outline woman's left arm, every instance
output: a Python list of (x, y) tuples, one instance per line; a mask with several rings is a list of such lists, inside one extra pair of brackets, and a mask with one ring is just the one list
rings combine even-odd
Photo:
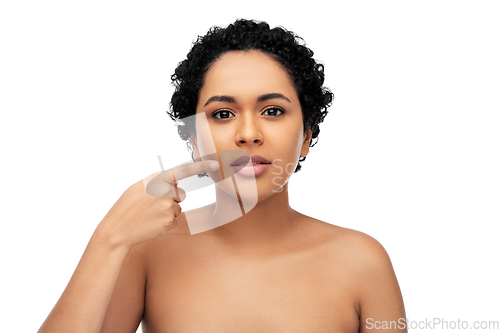
[(360, 241), (356, 263), (357, 268), (356, 281), (359, 304), (359, 332), (363, 333), (370, 332), (407, 332), (406, 323), (406, 316), (401, 291), (390, 259), (386, 251), (381, 244), (370, 236), (365, 235), (358, 240)]

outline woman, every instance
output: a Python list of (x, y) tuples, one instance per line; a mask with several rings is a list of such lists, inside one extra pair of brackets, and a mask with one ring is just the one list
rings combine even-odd
[[(388, 255), (378, 242), (365, 234), (326, 223), (292, 210), (288, 202), (288, 180), (304, 160), (332, 101), (332, 94), (323, 85), (323, 67), (315, 62), (309, 49), (292, 33), (280, 28), (270, 29), (267, 23), (239, 20), (225, 29), (215, 28), (198, 40), (172, 77), (176, 86), (169, 113), (173, 119), (196, 118), (196, 126), (179, 126), (179, 135), (191, 143), (195, 162), (151, 176), (128, 188), (97, 227), (66, 289), (39, 332), (135, 332), (142, 319), (144, 332), (368, 332), (379, 328), (385, 331), (404, 331), (405, 313), (400, 290)], [(179, 203), (187, 196), (178, 182), (190, 176), (207, 173), (216, 181), (216, 203), (202, 208), (195, 215), (182, 212)], [(204, 225), (210, 222), (211, 227), (197, 234), (192, 231), (192, 225)], [(208, 128), (199, 127), (200, 119)]]

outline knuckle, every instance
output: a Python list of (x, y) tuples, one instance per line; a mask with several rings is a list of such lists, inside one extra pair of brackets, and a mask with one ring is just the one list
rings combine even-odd
[(163, 200), (163, 205), (166, 210), (170, 210), (173, 206), (173, 200), (171, 199), (166, 199), (168, 200)]
[(172, 213), (169, 217), (165, 219), (165, 221), (163, 225), (164, 229), (167, 231), (177, 226), (178, 221), (177, 220), (174, 214)]

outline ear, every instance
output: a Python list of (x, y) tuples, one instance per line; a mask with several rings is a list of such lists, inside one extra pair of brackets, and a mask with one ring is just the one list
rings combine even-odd
[(302, 144), (300, 156), (303, 157), (304, 157), (308, 154), (309, 150), (309, 146), (312, 136), (312, 130), (308, 129), (304, 131), (304, 139)]
[(198, 162), (201, 161), (201, 156), (200, 158), (199, 150), (197, 144), (197, 139), (195, 135), (193, 133), (190, 137), (190, 141), (193, 151), (193, 156), (194, 160)]

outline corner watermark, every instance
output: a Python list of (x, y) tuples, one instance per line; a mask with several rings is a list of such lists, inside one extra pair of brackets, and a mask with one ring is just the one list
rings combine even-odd
[(367, 329), (412, 329), (443, 330), (468, 330), (473, 329), (477, 330), (481, 329), (486, 330), (500, 330), (500, 321), (498, 320), (470, 321), (458, 319), (454, 320), (446, 320), (443, 318), (426, 318), (423, 320), (412, 320), (405, 318), (400, 318), (397, 320), (378, 320), (371, 318), (367, 318), (365, 324)]

